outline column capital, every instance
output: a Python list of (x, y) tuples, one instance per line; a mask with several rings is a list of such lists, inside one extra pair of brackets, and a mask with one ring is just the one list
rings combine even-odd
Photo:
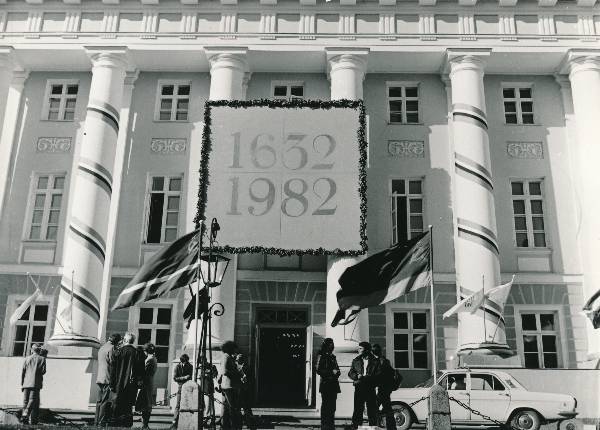
[(98, 46), (84, 48), (92, 64), (92, 68), (100, 67), (111, 68), (117, 68), (125, 70), (129, 70), (133, 68), (133, 62), (130, 56), (129, 51), (126, 47)]
[(359, 48), (355, 49), (347, 48), (326, 48), (328, 76), (333, 71), (344, 69), (354, 69), (362, 73), (363, 77), (366, 72), (369, 50), (368, 48)]
[(248, 47), (205, 47), (205, 53), (210, 66), (211, 75), (214, 70), (222, 68), (236, 69), (245, 73), (249, 71), (248, 60), (247, 62), (248, 52)]
[(584, 50), (576, 49), (570, 49), (560, 65), (558, 73), (563, 74), (567, 74), (571, 77), (575, 74), (582, 71), (595, 71), (600, 72), (600, 50), (588, 49)]
[(14, 48), (11, 46), (0, 46), (0, 71), (9, 71), (22, 70), (18, 61), (15, 56)]
[(138, 69), (134, 69), (136, 70), (126, 72), (124, 84), (127, 85), (134, 85), (137, 80), (139, 76), (140, 71)]
[(484, 71), (487, 58), (491, 55), (491, 49), (476, 49), (472, 50), (466, 49), (457, 50), (453, 49), (448, 49), (446, 52), (446, 56), (440, 72), (443, 74), (449, 73), (450, 79), (455, 72), (463, 70), (475, 70), (483, 73)]

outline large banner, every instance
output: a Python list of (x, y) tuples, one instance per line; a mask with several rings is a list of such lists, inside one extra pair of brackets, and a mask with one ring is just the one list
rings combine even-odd
[(366, 226), (365, 177), (366, 143), (364, 139), (364, 112), (362, 103), (352, 101), (314, 102), (312, 101), (208, 101), (206, 107), (201, 166), (201, 178), (198, 211), (198, 219), (203, 216), (209, 221), (215, 216), (221, 226), (217, 244), (227, 252), (262, 252), (284, 254), (303, 253), (349, 255), (363, 254), (366, 250)]

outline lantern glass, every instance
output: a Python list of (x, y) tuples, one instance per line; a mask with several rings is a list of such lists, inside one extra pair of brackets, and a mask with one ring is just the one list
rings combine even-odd
[(205, 284), (210, 287), (216, 287), (220, 285), (227, 269), (230, 259), (217, 254), (212, 254), (211, 256), (205, 255), (201, 255), (201, 267), (200, 267), (202, 278)]

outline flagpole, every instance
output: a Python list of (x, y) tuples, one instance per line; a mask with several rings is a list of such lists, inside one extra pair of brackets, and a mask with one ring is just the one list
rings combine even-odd
[(70, 330), (72, 334), (73, 332), (73, 326), (72, 322), (73, 312), (73, 308), (74, 288), (74, 275), (75, 271), (73, 268), (72, 273), (71, 283), (71, 287), (70, 316)]
[(198, 329), (199, 307), (199, 296), (201, 276), (201, 256), (202, 240), (202, 236), (204, 225), (204, 220), (201, 220), (200, 223), (198, 235), (197, 268), (196, 296), (195, 297), (195, 309), (194, 313), (195, 319), (194, 335), (193, 372), (192, 379), (195, 383), (197, 379), (197, 370), (198, 348)]
[(431, 313), (431, 327), (432, 349), (432, 365), (433, 379), (435, 384), (437, 372), (436, 342), (435, 325), (434, 297), (433, 286), (434, 286), (433, 273), (433, 247), (432, 232), (433, 228), (432, 225), (428, 225), (430, 242), (429, 250), (430, 270), (431, 274), (430, 279), (430, 291)]
[(483, 316), (484, 336), (484, 345), (487, 341), (486, 320), (485, 303), (485, 298), (486, 300), (485, 293), (485, 276), (486, 275), (482, 274), (482, 285), (483, 301), (482, 306)]

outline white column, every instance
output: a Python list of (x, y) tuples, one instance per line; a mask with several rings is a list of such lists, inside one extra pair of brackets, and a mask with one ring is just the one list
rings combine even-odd
[[(128, 148), (127, 144), (129, 133), (131, 116), (130, 111), (134, 85), (139, 75), (138, 71), (126, 72), (124, 84), (120, 113), (119, 131), (117, 139), (116, 148), (113, 177), (113, 194), (120, 197), (123, 173), (123, 167)], [(100, 303), (101, 313), (99, 322), (98, 339), (102, 342), (106, 337), (106, 326), (108, 315), (110, 292), (112, 273), (112, 266), (114, 255), (115, 236), (118, 218), (120, 198), (112, 199), (109, 211), (108, 226), (106, 245), (106, 256), (101, 289)]]
[(4, 205), (10, 171), (10, 162), (21, 112), (21, 101), (24, 88), (24, 84), (28, 76), (28, 72), (15, 70), (15, 65), (12, 58), (12, 50), (4, 49), (0, 49), (0, 158), (0, 218), (3, 214)]
[[(346, 326), (331, 327), (331, 322), (338, 309), (336, 293), (341, 288), (338, 281), (345, 269), (355, 264), (363, 258), (347, 257), (329, 257), (327, 269), (326, 318), (326, 337), (333, 338), (335, 345), (335, 349), (341, 364), (348, 364), (344, 362), (350, 360), (356, 351), (358, 341), (369, 341), (369, 332), (368, 309), (362, 310), (355, 321)], [(328, 50), (328, 65), (331, 88), (331, 100), (345, 99), (354, 100), (363, 99), (363, 82), (366, 72), (368, 51), (348, 52), (333, 50)]]
[[(245, 98), (245, 88), (250, 77), (247, 62), (245, 49), (223, 51), (223, 50), (206, 49), (209, 61), (211, 78), (209, 100), (241, 100)], [(236, 256), (227, 256), (232, 259), (230, 263), (223, 282), (220, 286), (211, 289), (211, 303), (218, 302), (224, 305), (225, 311), (224, 316), (216, 316), (211, 319), (212, 329), (212, 345), (214, 349), (220, 348), (223, 342), (234, 339), (234, 331), (236, 292), (236, 273), (237, 269)], [(189, 328), (186, 343), (186, 349), (193, 347), (194, 341), (195, 325), (200, 320), (193, 320)], [(199, 164), (199, 154), (189, 157), (198, 161), (190, 166), (189, 172), (198, 172)], [(195, 178), (190, 174), (191, 189), (197, 189), (199, 178), (196, 173)], [(207, 229), (209, 229), (211, 220), (206, 220)], [(193, 218), (194, 214), (188, 214), (188, 218)], [(197, 191), (192, 195), (196, 199)], [(200, 333), (200, 326), (197, 332)], [(208, 242), (203, 245), (208, 246)]]
[(120, 122), (120, 113), (127, 62), (125, 49), (87, 51), (92, 62), (92, 78), (80, 154), (77, 169), (73, 174), (74, 182), (71, 209), (63, 259), (63, 270), (54, 331), (51, 341), (57, 345), (84, 347), (99, 347), (98, 336), (100, 315), (107, 311), (100, 306), (106, 254), (106, 244), (113, 186), (113, 173)]
[[(452, 100), (452, 118), (455, 170), (454, 175), (455, 211), (456, 223), (455, 246), (458, 299), (482, 288), (484, 283), (487, 290), (500, 284), (499, 252), (498, 247), (493, 190), (483, 78), (484, 74), (484, 65), (479, 55), (459, 55), (449, 59)], [(498, 304), (488, 299), (485, 305), (474, 314), (460, 313), (458, 319), (459, 354), (470, 352), (477, 354), (483, 354), (508, 350), (503, 319), (499, 317)]]
[[(600, 287), (600, 266), (597, 261), (600, 254), (600, 219), (598, 215), (600, 211), (600, 175), (598, 175), (598, 160), (600, 160), (600, 145), (598, 141), (600, 134), (600, 54), (594, 55), (575, 55), (570, 59), (569, 68), (569, 78), (571, 82), (572, 94), (577, 134), (577, 141), (575, 147), (574, 170), (578, 172), (577, 197), (579, 209), (578, 238), (581, 262), (584, 278), (584, 295), (586, 300)], [(597, 360), (600, 356), (600, 332), (593, 329), (591, 322), (587, 321), (588, 339), (588, 350), (590, 357)]]

